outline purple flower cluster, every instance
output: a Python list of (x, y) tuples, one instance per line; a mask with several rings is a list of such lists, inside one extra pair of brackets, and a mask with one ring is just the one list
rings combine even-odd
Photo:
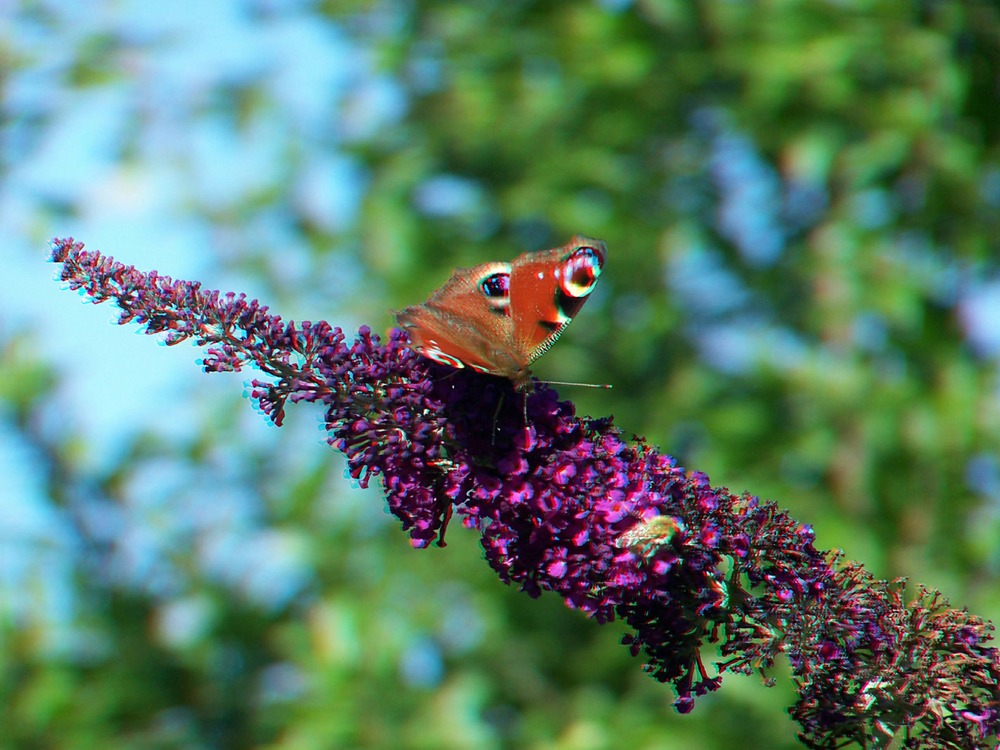
[[(52, 259), (63, 264), (61, 278), (96, 302), (113, 299), (122, 311), (119, 323), (134, 321), (174, 343), (189, 338), (206, 348), (205, 371), (239, 370), (250, 364), (271, 379), (254, 381), (251, 397), (271, 420), (280, 425), (287, 402), (322, 401), (330, 444), (346, 455), (350, 473), (363, 485), (380, 475), (391, 508), (417, 548), (443, 542), (452, 513), (480, 534), (488, 562), (504, 582), (516, 583), (533, 597), (549, 590), (602, 623), (621, 618), (632, 630), (624, 641), (655, 679), (674, 685), (678, 711), (690, 712), (696, 696), (718, 689), (724, 672), (765, 674), (781, 652), (789, 658), (800, 700), (791, 708), (807, 747), (826, 748), (853, 742), (879, 746), (895, 735), (912, 748), (976, 748), (996, 745), (1000, 728), (1000, 653), (989, 644), (991, 626), (926, 591), (908, 604), (901, 584), (873, 580), (863, 569), (813, 547), (813, 533), (770, 503), (711, 486), (705, 474), (685, 471), (641, 441), (625, 441), (610, 420), (578, 419), (572, 405), (541, 384), (530, 395), (517, 394), (506, 380), (440, 366), (413, 353), (399, 330), (384, 345), (364, 327), (353, 344), (327, 323), (286, 323), (246, 297), (201, 290), (197, 284), (139, 272), (67, 240), (55, 240)], [(703, 663), (702, 649), (714, 643), (722, 657), (711, 669)]]

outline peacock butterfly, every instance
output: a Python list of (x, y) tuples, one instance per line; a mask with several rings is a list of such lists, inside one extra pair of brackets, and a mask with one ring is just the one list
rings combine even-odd
[(529, 365), (549, 349), (580, 310), (595, 286), (606, 259), (607, 249), (602, 241), (576, 235), (567, 245), (546, 251), (524, 253), (510, 262), (489, 262), (469, 268), (456, 269), (449, 281), (431, 295), (426, 302), (406, 308), (396, 313), (398, 325), (409, 333), (412, 349), (433, 360), (456, 368), (468, 367), (476, 371), (505, 377), (511, 380), (519, 392), (531, 390)]

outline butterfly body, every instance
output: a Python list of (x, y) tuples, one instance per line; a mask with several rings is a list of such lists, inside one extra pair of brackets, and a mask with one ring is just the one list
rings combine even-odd
[(545, 251), (524, 253), (509, 263), (493, 262), (457, 269), (447, 283), (433, 293), (426, 302), (405, 308), (396, 314), (398, 324), (409, 333), (412, 347), (423, 356), (456, 368), (468, 367), (476, 371), (506, 377), (522, 392), (530, 389), (530, 364), (547, 351), (584, 304), (595, 286), (606, 259), (607, 250), (603, 242), (577, 235), (565, 246)]

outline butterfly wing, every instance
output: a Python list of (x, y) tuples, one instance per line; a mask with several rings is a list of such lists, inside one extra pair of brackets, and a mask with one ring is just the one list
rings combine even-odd
[(512, 378), (522, 367), (513, 355), (513, 325), (511, 320), (509, 291), (511, 264), (496, 262), (456, 270), (447, 283), (433, 293), (425, 303), (408, 307), (396, 313), (398, 325), (409, 332), (413, 349), (433, 360), (456, 368), (469, 367), (476, 370)]
[(396, 314), (398, 324), (409, 332), (412, 347), (424, 356), (456, 368), (468, 368), (509, 378), (520, 391), (530, 389), (529, 364), (549, 349), (582, 306), (595, 286), (606, 259), (606, 248), (603, 242), (576, 235), (570, 243), (552, 250), (521, 255), (511, 263), (488, 263), (465, 269), (457, 269), (449, 281), (433, 293), (425, 303), (405, 308)]
[(606, 245), (601, 241), (577, 235), (566, 245), (552, 250), (523, 254), (512, 262), (510, 280), (510, 317), (512, 321), (514, 347), (525, 368), (549, 349), (588, 299), (598, 280), (607, 256)]

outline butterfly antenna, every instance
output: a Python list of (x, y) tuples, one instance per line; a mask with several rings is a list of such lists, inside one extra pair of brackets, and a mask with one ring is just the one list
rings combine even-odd
[(609, 389), (613, 388), (613, 384), (596, 384), (577, 382), (542, 380), (536, 381), (541, 384), (554, 385), (560, 385), (592, 388), (599, 389)]

